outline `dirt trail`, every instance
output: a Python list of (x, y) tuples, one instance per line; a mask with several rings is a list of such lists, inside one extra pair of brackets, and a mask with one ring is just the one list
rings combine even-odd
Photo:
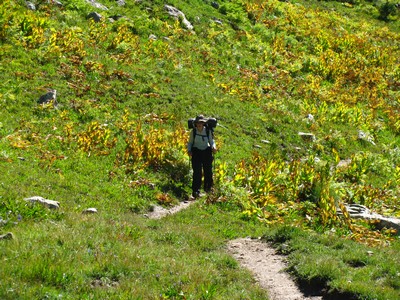
[(183, 209), (185, 209), (195, 202), (196, 201), (183, 201), (185, 202), (180, 202), (180, 204), (173, 207), (169, 209), (164, 208), (160, 206), (155, 206), (152, 211), (144, 215), (144, 216), (149, 218), (152, 219), (159, 219), (164, 217), (178, 212)]
[(227, 246), (229, 252), (239, 261), (240, 265), (248, 269), (254, 274), (254, 278), (257, 280), (261, 287), (265, 288), (268, 292), (270, 300), (316, 300), (323, 299), (322, 296), (305, 296), (300, 290), (296, 284), (292, 279), (285, 271), (286, 266), (287, 266), (283, 256), (276, 253), (275, 249), (266, 243), (257, 239), (241, 238), (229, 242)]
[[(230, 241), (227, 245), (227, 251), (239, 262), (241, 266), (250, 270), (262, 288), (267, 289), (269, 296), (269, 300), (321, 300), (323, 296), (305, 296), (300, 290), (296, 284), (289, 275), (285, 272), (286, 264), (284, 256), (277, 254), (274, 248), (268, 244), (257, 239), (243, 238)], [(166, 209), (158, 206), (154, 207), (153, 211), (144, 216), (153, 219), (159, 219), (167, 215), (174, 214), (196, 202), (192, 201), (186, 201), (170, 209)]]

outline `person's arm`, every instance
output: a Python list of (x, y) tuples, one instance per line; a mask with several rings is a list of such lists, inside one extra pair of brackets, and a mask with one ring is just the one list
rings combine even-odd
[(210, 134), (210, 141), (209, 139), (210, 146), (214, 154), (217, 150), (216, 145), (216, 143), (214, 139), (213, 134)]

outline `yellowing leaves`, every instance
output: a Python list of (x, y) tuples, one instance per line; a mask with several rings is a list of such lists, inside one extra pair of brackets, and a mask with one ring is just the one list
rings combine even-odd
[[(391, 229), (380, 231), (357, 225), (347, 212), (343, 204), (345, 202), (361, 203), (381, 214), (382, 204), (377, 204), (377, 199), (388, 205), (388, 208), (395, 208), (399, 204), (396, 195), (387, 192), (386, 188), (375, 188), (365, 184), (360, 179), (366, 173), (370, 163), (367, 156), (353, 156), (350, 163), (343, 169), (332, 169), (329, 164), (317, 164), (314, 156), (310, 156), (305, 160), (294, 160), (290, 162), (284, 162), (279, 160), (268, 160), (255, 153), (249, 162), (242, 161), (237, 164), (230, 180), (221, 168), (216, 171), (224, 174), (224, 185), (228, 182), (235, 187), (247, 191), (247, 196), (240, 200), (243, 207), (243, 216), (247, 218), (256, 218), (269, 224), (284, 222), (289, 218), (290, 222), (297, 222), (302, 226), (314, 226), (320, 228), (342, 228), (347, 237), (372, 246), (387, 244), (395, 232)], [(397, 167), (393, 178), (399, 182), (400, 176), (400, 167)], [(340, 161), (339, 153), (334, 149), (335, 165)], [(337, 213), (337, 206), (344, 213), (339, 217)], [(355, 182), (345, 184), (345, 177)], [(394, 211), (389, 215), (396, 215)]]
[(10, 145), (13, 147), (21, 149), (25, 149), (29, 147), (31, 144), (30, 142), (22, 138), (21, 136), (17, 135), (13, 134), (15, 135), (11, 135), (7, 136), (7, 138), (10, 142)]
[(86, 130), (76, 135), (76, 139), (78, 146), (81, 150), (90, 154), (94, 152), (98, 155), (108, 154), (110, 149), (113, 148), (116, 142), (116, 139), (110, 136), (111, 132), (109, 128), (108, 129), (106, 125), (102, 125), (95, 121), (90, 124)]
[[(185, 157), (185, 148), (187, 140), (187, 133), (182, 127), (178, 127), (173, 131), (167, 130), (161, 125), (168, 116), (159, 116), (152, 114), (146, 116), (145, 119), (149, 125), (140, 120), (135, 123), (129, 122), (129, 114), (124, 115), (125, 122), (119, 124), (126, 134), (125, 142), (126, 144), (122, 160), (123, 163), (130, 167), (145, 167), (149, 166), (157, 169), (162, 166), (167, 164), (174, 165), (180, 161)], [(130, 124), (128, 127), (126, 124)]]
[(400, 185), (400, 166), (396, 166), (396, 167), (395, 171), (394, 176), (395, 181), (399, 187)]

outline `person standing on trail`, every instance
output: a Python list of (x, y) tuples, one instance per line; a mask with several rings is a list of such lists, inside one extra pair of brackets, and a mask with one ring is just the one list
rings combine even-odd
[(200, 195), (200, 190), (202, 182), (202, 175), (204, 174), (204, 192), (210, 192), (213, 186), (213, 171), (212, 169), (213, 155), (217, 150), (211, 129), (207, 128), (207, 119), (202, 115), (198, 115), (193, 122), (193, 130), (190, 134), (189, 140), (187, 146), (188, 153), (191, 158), (193, 172), (192, 193), (193, 198), (198, 198)]

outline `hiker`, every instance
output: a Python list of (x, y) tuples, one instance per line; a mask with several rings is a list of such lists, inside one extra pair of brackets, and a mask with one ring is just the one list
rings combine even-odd
[(213, 169), (212, 171), (213, 153), (217, 152), (216, 146), (211, 129), (207, 128), (207, 119), (202, 115), (198, 115), (193, 122), (193, 131), (191, 131), (187, 147), (188, 154), (191, 158), (193, 172), (192, 193), (193, 198), (198, 198), (200, 195), (200, 189), (202, 181), (202, 176), (204, 173), (204, 192), (210, 192), (213, 185)]

